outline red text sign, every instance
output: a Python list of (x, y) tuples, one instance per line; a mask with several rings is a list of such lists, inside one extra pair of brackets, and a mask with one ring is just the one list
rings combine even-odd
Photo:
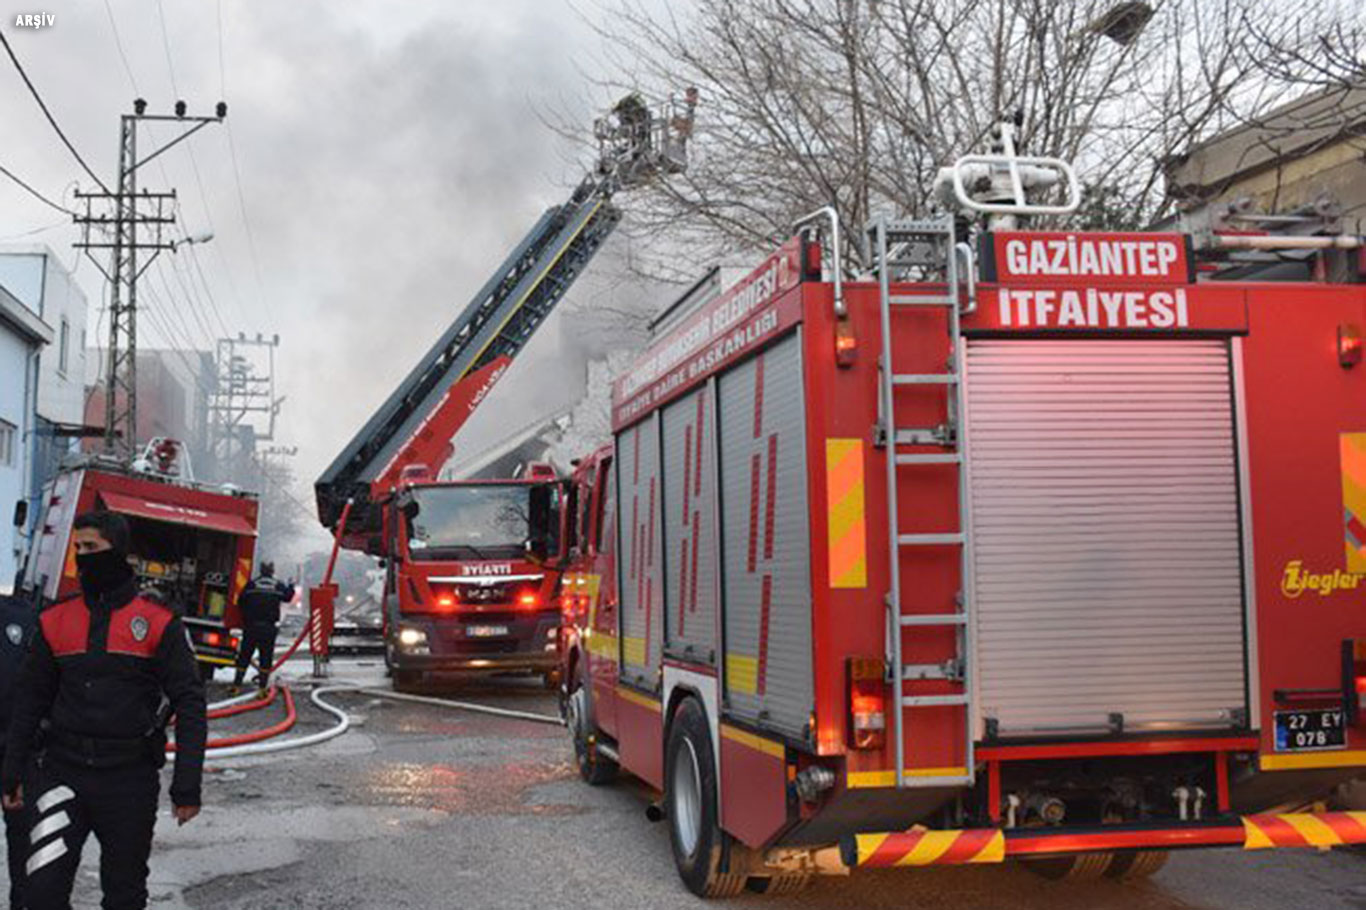
[(1244, 292), (1238, 288), (1207, 285), (1168, 287), (1159, 286), (1148, 288), (1111, 289), (1090, 287), (1050, 288), (982, 288), (978, 311), (964, 320), (964, 329), (970, 332), (988, 330), (1114, 332), (1164, 332), (1197, 331), (1241, 333), (1248, 327)]
[(705, 306), (654, 345), (613, 386), (613, 425), (618, 428), (628, 424), (644, 413), (677, 396), (698, 381), (716, 372), (800, 318), (800, 305), (782, 309), (771, 306), (780, 296), (801, 282), (801, 242), (795, 238), (784, 245), (752, 273)]
[(1141, 284), (1181, 285), (1193, 282), (1186, 235), (1171, 233), (1122, 233), (1002, 232), (992, 234), (990, 243), (983, 250), (983, 280), (1013, 286), (1083, 284), (1098, 287)]

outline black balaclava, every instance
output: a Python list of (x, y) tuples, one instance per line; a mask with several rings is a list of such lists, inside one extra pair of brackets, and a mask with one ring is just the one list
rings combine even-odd
[(118, 589), (132, 579), (133, 572), (127, 561), (126, 553), (112, 547), (106, 550), (90, 553), (76, 553), (76, 560), (80, 586), (87, 602), (91, 602)]

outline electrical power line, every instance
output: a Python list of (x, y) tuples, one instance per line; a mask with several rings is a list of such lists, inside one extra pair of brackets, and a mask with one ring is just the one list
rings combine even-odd
[(77, 217), (75, 212), (55, 202), (30, 185), (4, 166), (0, 166), (0, 174), (8, 178), (30, 194), (50, 207), (65, 214)]
[[(228, 144), (241, 216), (247, 236), (249, 253), (252, 263), (259, 303), (264, 307), (266, 299), (255, 239), (247, 209), (233, 131), (231, 123), (226, 123)], [(220, 97), (226, 98), (225, 61), (221, 0), (217, 0), (216, 8), (220, 86)]]
[(103, 0), (110, 23), (116, 48), (135, 93), (140, 95), (141, 93), (129, 62), (123, 47), (113, 10), (109, 0)]
[(169, 38), (162, 0), (157, 0), (156, 4), (162, 38), (163, 47), (170, 75), (172, 89), (175, 97), (180, 98), (172, 57)]
[(95, 174), (72, 144), (56, 121), (17, 57), (4, 33), (0, 31), (0, 41), (16, 69), (46, 118), (63, 143), (75, 158), (82, 168), (103, 191), (109, 192), (107, 185)]
[(211, 311), (219, 327), (224, 335), (231, 334), (227, 326), (212, 290), (206, 278), (196, 250), (196, 245), (189, 245), (190, 261), (194, 270), (190, 277), (192, 286), (194, 277), (197, 274), (210, 306)]

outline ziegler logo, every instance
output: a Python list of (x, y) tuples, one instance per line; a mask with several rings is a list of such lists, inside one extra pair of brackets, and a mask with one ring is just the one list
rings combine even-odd
[(1338, 569), (1324, 573), (1315, 573), (1304, 570), (1303, 560), (1291, 560), (1285, 567), (1281, 582), (1281, 591), (1287, 598), (1294, 599), (1309, 591), (1325, 597), (1347, 590), (1356, 590), (1366, 578), (1366, 573), (1354, 573)]

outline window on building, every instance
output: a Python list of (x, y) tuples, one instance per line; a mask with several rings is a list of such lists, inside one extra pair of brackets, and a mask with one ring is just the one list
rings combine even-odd
[(0, 467), (12, 467), (15, 463), (15, 457), (17, 426), (0, 419)]
[(62, 375), (66, 375), (68, 371), (69, 359), (69, 344), (70, 328), (68, 319), (63, 315), (60, 325), (60, 343), (58, 355), (58, 367), (59, 371)]

